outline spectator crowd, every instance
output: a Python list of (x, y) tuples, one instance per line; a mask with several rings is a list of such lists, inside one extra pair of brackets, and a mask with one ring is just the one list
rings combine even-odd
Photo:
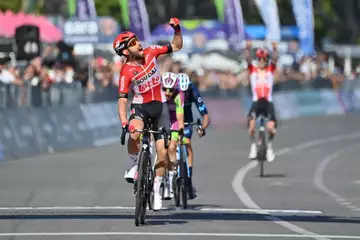
[[(42, 57), (38, 57), (26, 63), (18, 63), (14, 65), (9, 56), (0, 55), (0, 84), (4, 86), (10, 84), (20, 87), (26, 84), (36, 87), (42, 91), (47, 91), (55, 84), (79, 84), (85, 92), (94, 92), (101, 91), (105, 88), (112, 89), (106, 94), (111, 94), (111, 90), (116, 97), (115, 90), (118, 84), (119, 73), (125, 60), (113, 55), (109, 52), (100, 54), (95, 54), (92, 58), (81, 56), (76, 56), (73, 49), (61, 41), (54, 46), (45, 47)], [(338, 63), (336, 57), (334, 64), (331, 64), (330, 55), (323, 53), (319, 53), (313, 57), (300, 56), (296, 42), (290, 42), (287, 52), (282, 53), (280, 56), (275, 77), (275, 82), (274, 91), (282, 91), (309, 88), (330, 88), (337, 89), (343, 82), (345, 78), (342, 70), (344, 68)], [(177, 73), (184, 72), (188, 74), (192, 80), (204, 94), (209, 93), (215, 94), (219, 92), (224, 94), (238, 93), (240, 88), (249, 86), (249, 81), (247, 69), (245, 64), (239, 63), (241, 67), (239, 71), (211, 69), (201, 66), (196, 69), (191, 69), (187, 68), (186, 61), (179, 61), (171, 56), (167, 55), (159, 58), (160, 69), (161, 73), (168, 71)]]

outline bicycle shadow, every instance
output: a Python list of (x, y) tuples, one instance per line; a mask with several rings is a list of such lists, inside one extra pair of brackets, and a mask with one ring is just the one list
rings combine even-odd
[(146, 225), (153, 226), (158, 226), (175, 225), (181, 225), (189, 223), (187, 222), (189, 221), (179, 220), (154, 220), (150, 218), (145, 221), (145, 227)]
[[(207, 212), (199, 211), (186, 210), (182, 211), (168, 211), (150, 212), (146, 217), (146, 221), (148, 225), (175, 225), (186, 224), (190, 221), (253, 221), (258, 222), (262, 221), (267, 222), (272, 222), (268, 214), (252, 213)], [(52, 214), (46, 213), (19, 213), (15, 215), (6, 214), (0, 215), (0, 220), (113, 220), (134, 220), (134, 213), (132, 212), (122, 214), (116, 213), (89, 213), (84, 212), (80, 213), (56, 213)], [(301, 215), (296, 215), (272, 214), (271, 216), (276, 217), (288, 222), (302, 222), (327, 223), (360, 224), (360, 217), (335, 216), (327, 215), (313, 215), (309, 216)]]
[[(209, 208), (221, 208), (224, 206), (212, 204), (189, 204), (188, 202), (188, 205), (186, 209), (183, 209), (182, 206), (178, 207), (177, 207), (173, 204), (167, 205), (169, 208), (179, 210), (199, 210)], [(188, 199), (188, 201), (190, 200), (192, 199)]]

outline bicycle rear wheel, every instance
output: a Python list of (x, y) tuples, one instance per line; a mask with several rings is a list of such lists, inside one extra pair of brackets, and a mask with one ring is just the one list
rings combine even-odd
[[(146, 209), (146, 197), (145, 199), (147, 173), (146, 168), (147, 162), (147, 154), (145, 151), (141, 151), (139, 159), (139, 164), (137, 182), (136, 200), (135, 207), (135, 225), (138, 226), (140, 222), (144, 222), (142, 220), (144, 217)], [(144, 206), (145, 204), (145, 208), (144, 210)]]

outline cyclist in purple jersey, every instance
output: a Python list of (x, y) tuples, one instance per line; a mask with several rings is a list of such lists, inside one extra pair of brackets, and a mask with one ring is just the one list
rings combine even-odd
[(164, 90), (165, 94), (169, 111), (171, 128), (171, 137), (169, 146), (168, 151), (169, 161), (168, 167), (169, 177), (168, 175), (169, 183), (169, 189), (165, 189), (164, 198), (173, 198), (173, 182), (172, 184), (173, 177), (176, 173), (176, 167), (177, 163), (176, 154), (176, 150), (177, 144), (179, 139), (182, 140), (183, 131), (184, 127), (184, 93), (179, 90), (177, 77), (175, 73), (167, 72), (162, 75), (163, 92)]

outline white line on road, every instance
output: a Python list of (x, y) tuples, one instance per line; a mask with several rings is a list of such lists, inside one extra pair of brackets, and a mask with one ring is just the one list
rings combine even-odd
[[(258, 212), (261, 213), (266, 214), (267, 212), (255, 203), (250, 196), (246, 191), (244, 187), (244, 179), (247, 173), (251, 170), (257, 166), (257, 161), (252, 161), (240, 169), (235, 176), (233, 182), (233, 188), (235, 192), (244, 205), (249, 208), (254, 209), (258, 209)], [(360, 137), (360, 133), (358, 132), (351, 134), (339, 135), (328, 138), (317, 139), (300, 144), (295, 145), (291, 147), (280, 149), (276, 152), (276, 156), (283, 155), (289, 153), (293, 150), (301, 150), (318, 145), (339, 141), (347, 139), (354, 139)], [(322, 239), (327, 238), (306, 230), (288, 222), (284, 221), (277, 217), (273, 216), (269, 216), (268, 219), (292, 231), (303, 235), (312, 236), (311, 238), (318, 239)]]
[(288, 234), (269, 234), (247, 233), (184, 233), (180, 232), (176, 233), (172, 232), (39, 232), (37, 233), (0, 233), (0, 236), (5, 236), (9, 237), (14, 236), (18, 237), (25, 236), (23, 237), (36, 236), (196, 236), (219, 237), (245, 237), (268, 238), (317, 238), (322, 237), (320, 238), (349, 239), (360, 239), (360, 236), (342, 235), (310, 235)]
[[(50, 206), (46, 207), (0, 207), (0, 211), (59, 211), (66, 211), (87, 210), (132, 210), (136, 209), (134, 207), (116, 206)], [(197, 208), (190, 208), (183, 211), (192, 211), (215, 212), (235, 212), (254, 213), (258, 213), (259, 209), (255, 209), (227, 208), (208, 208), (201, 207)], [(265, 209), (263, 210), (269, 213), (276, 213), (299, 214), (323, 214), (323, 211), (313, 210), (302, 210), (296, 209), (298, 210), (282, 209)], [(161, 210), (176, 210), (176, 208), (172, 207), (165, 207)]]
[[(345, 152), (348, 148), (337, 151), (330, 155), (329, 155), (323, 159), (316, 169), (314, 176), (313, 182), (316, 187), (328, 195), (337, 202), (341, 205), (353, 210), (354, 211), (356, 211), (357, 207), (357, 206), (352, 205), (348, 200), (337, 194), (326, 187), (323, 180), (324, 178), (324, 173), (327, 166), (330, 162), (338, 158), (341, 154)], [(353, 147), (354, 145), (350, 146)]]

